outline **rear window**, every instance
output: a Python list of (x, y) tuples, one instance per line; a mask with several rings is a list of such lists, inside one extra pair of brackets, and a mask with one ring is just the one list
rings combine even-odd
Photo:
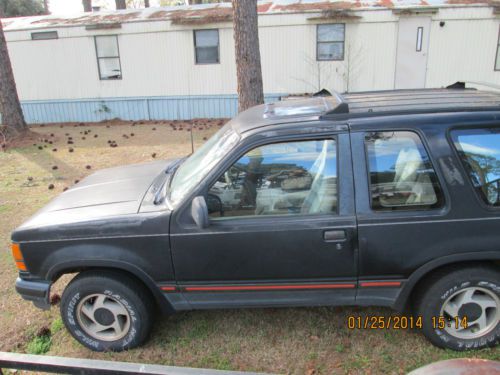
[(500, 206), (500, 128), (484, 128), (478, 129), (455, 130), (451, 133), (454, 145), (476, 191), (487, 205), (498, 207)]
[(436, 174), (420, 138), (416, 133), (408, 131), (392, 131), (388, 132), (371, 132), (366, 134), (365, 139), (369, 167), (371, 203), (373, 210), (396, 210), (429, 209), (439, 207), (443, 205), (443, 197)]

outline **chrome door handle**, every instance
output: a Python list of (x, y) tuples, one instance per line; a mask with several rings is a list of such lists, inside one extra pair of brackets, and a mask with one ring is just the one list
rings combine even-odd
[(325, 241), (330, 242), (343, 242), (347, 240), (347, 235), (345, 230), (328, 230), (324, 232), (324, 236), (323, 237)]

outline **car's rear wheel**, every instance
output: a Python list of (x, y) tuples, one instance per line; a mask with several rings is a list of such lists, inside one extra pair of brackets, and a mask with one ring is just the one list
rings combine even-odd
[(439, 272), (431, 277), (424, 286), (417, 300), (417, 312), (423, 319), (423, 332), (430, 341), (437, 346), (462, 351), (460, 350), (478, 349), (493, 346), (500, 342), (500, 272), (495, 269), (488, 267), (477, 266), (475, 267)]
[(153, 301), (147, 290), (135, 280), (127, 275), (112, 271), (88, 271), (80, 274), (74, 278), (66, 288), (62, 296), (61, 305), (61, 315), (66, 327), (76, 340), (88, 348), (95, 351), (121, 351), (135, 347), (143, 343), (151, 331), (153, 318)]

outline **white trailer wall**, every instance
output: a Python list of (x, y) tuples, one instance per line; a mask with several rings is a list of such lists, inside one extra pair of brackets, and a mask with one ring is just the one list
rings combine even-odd
[[(122, 22), (122, 27), (110, 30), (90, 31), (81, 26), (56, 27), (43, 30), (58, 30), (59, 40), (31, 41), (31, 32), (40, 30), (16, 30), (5, 32), (19, 94), (29, 122), (72, 121), (96, 121), (107, 118), (148, 119), (207, 117), (227, 117), (235, 114), (237, 108), (234, 45), (231, 23), (213, 24), (196, 28), (219, 28), (220, 48), (220, 64), (195, 65), (193, 38), (193, 27), (172, 25), (166, 21)], [(352, 12), (360, 18), (348, 20), (314, 20), (319, 14), (304, 13), (263, 15), (259, 17), (259, 30), (264, 86), (267, 100), (275, 100), (282, 94), (312, 92), (325, 88), (341, 91), (394, 89), (399, 15), (385, 8)], [(494, 71), (499, 22), (491, 7), (478, 6), (462, 8), (442, 8), (429, 16), (432, 18), (425, 85), (429, 87), (439, 87), (461, 80), (500, 83), (500, 72)], [(343, 61), (316, 61), (316, 28), (318, 23), (341, 23), (346, 23), (345, 40), (345, 57)], [(121, 80), (99, 80), (94, 39), (94, 35), (118, 35), (122, 76)]]

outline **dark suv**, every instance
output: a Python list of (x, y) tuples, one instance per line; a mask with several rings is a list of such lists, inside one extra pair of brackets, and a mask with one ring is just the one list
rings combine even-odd
[(492, 346), (500, 340), (500, 95), (471, 89), (438, 89), (371, 92), (304, 99), (292, 99), (252, 108), (230, 121), (189, 158), (102, 170), (90, 176), (56, 198), (12, 234), (13, 252), (20, 274), (16, 284), (17, 292), (40, 308), (48, 308), (50, 285), (65, 273), (79, 273), (65, 289), (61, 303), (61, 315), (68, 330), (81, 343), (94, 351), (129, 349), (142, 343), (150, 332), (156, 307), (164, 313), (197, 309), (297, 306), (376, 305), (412, 312), (412, 322), (421, 321), (424, 334), (434, 345), (459, 350)]

